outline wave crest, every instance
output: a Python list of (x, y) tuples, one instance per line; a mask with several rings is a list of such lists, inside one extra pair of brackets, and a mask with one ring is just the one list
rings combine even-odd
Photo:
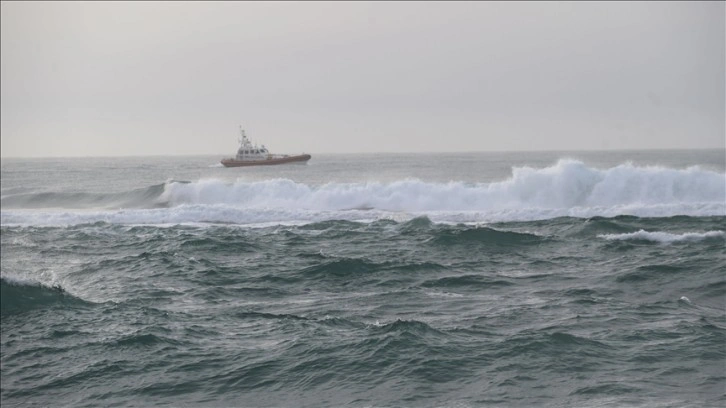
[(42, 212), (22, 210), (39, 207), (34, 202), (39, 196), (3, 196), (3, 205), (1, 224), (69, 224), (98, 222), (155, 224), (209, 222), (245, 224), (266, 223), (307, 223), (333, 220), (367, 221), (388, 218), (404, 222), (423, 215), (433, 222), (472, 222), (523, 221), (561, 217), (614, 217), (620, 215), (631, 215), (640, 217), (701, 216), (726, 216), (726, 175), (696, 167), (681, 169), (625, 164), (608, 169), (595, 169), (575, 160), (561, 160), (553, 166), (539, 169), (527, 167), (513, 168), (512, 177), (504, 181), (488, 183), (470, 183), (458, 181), (439, 183), (410, 179), (386, 183), (375, 182), (310, 185), (285, 179), (251, 182), (208, 179), (191, 182), (170, 182), (121, 194), (98, 196), (52, 194), (43, 198), (67, 208), (88, 208), (93, 204), (99, 204), (98, 211)]
[(4, 277), (0, 277), (0, 309), (3, 315), (8, 314), (20, 313), (25, 311), (47, 307), (62, 305), (87, 305), (87, 302), (68, 293), (59, 285), (49, 286), (40, 283)]
[(542, 169), (523, 167), (513, 169), (513, 177), (501, 182), (472, 184), (463, 182), (434, 183), (411, 179), (385, 183), (330, 183), (315, 187), (285, 179), (251, 182), (236, 182), (231, 184), (220, 180), (203, 180), (193, 183), (167, 183), (161, 198), (172, 206), (202, 204), (208, 205), (221, 204), (258, 208), (300, 208), (314, 210), (328, 210), (373, 209), (391, 211), (495, 211), (518, 209), (563, 209), (579, 207), (600, 207), (694, 203), (723, 203), (726, 196), (726, 175), (691, 167), (683, 170), (655, 167), (638, 167), (626, 164), (605, 170), (590, 168), (576, 160), (560, 160), (556, 165)]
[(619, 234), (606, 234), (598, 235), (598, 237), (608, 240), (629, 241), (647, 241), (661, 243), (697, 242), (706, 240), (717, 239), (723, 240), (726, 235), (723, 231), (710, 231), (702, 233), (695, 232), (691, 232), (680, 234), (676, 234), (658, 231), (653, 232), (649, 232), (642, 229), (636, 232)]

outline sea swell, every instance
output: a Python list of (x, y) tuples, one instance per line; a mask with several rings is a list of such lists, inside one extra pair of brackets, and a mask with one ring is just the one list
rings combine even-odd
[(380, 219), (403, 221), (425, 216), (435, 222), (466, 223), (544, 220), (560, 217), (612, 217), (630, 215), (639, 217), (704, 216), (726, 216), (726, 175), (699, 168), (675, 169), (659, 167), (642, 167), (626, 164), (603, 170), (589, 167), (576, 160), (560, 160), (556, 165), (540, 169), (522, 167), (513, 169), (511, 178), (500, 182), (474, 183), (455, 181), (440, 183), (410, 179), (388, 182), (305, 184), (286, 179), (232, 182), (214, 179), (204, 179), (193, 182), (172, 181), (124, 193), (102, 194), (49, 192), (3, 195), (1, 225), (68, 225), (98, 222), (137, 224), (225, 223), (246, 225), (265, 224), (305, 224), (329, 220), (372, 221)]
[[(613, 406), (682, 406), (723, 406), (724, 326), (723, 235), (708, 236), (708, 231), (726, 230), (726, 217), (691, 217), (645, 218), (620, 216), (611, 218), (567, 218), (483, 225), (441, 224), (423, 216), (400, 222), (384, 219), (371, 222), (328, 220), (307, 224), (241, 228), (236, 225), (124, 225), (104, 222), (69, 226), (2, 226), (3, 404), (92, 406), (139, 405), (248, 406), (592, 406), (609, 399)], [(667, 231), (677, 237), (695, 234), (704, 238), (661, 245), (655, 241), (607, 240), (599, 235), (637, 233), (641, 231)], [(8, 276), (36, 277), (51, 265), (58, 279), (19, 282)], [(57, 281), (73, 292), (51, 287)]]
[[(145, 208), (161, 206), (165, 205), (157, 200), (163, 192), (168, 183), (162, 183), (143, 188), (135, 189), (127, 192), (107, 193), (65, 192), (29, 192), (23, 191), (16, 193), (3, 191), (0, 201), (3, 208), (22, 209), (60, 208), (67, 209), (132, 208)], [(175, 181), (169, 183), (183, 183)]]
[(434, 183), (411, 179), (402, 180), (389, 183), (330, 183), (319, 186), (310, 186), (283, 179), (254, 182), (236, 182), (231, 184), (216, 180), (204, 180), (189, 184), (169, 183), (160, 197), (172, 207), (183, 205), (221, 205), (239, 206), (250, 209), (267, 208), (289, 209), (298, 208), (319, 211), (340, 211), (348, 209), (372, 209), (391, 212), (500, 212), (518, 210), (544, 210), (628, 208), (652, 208), (690, 204), (723, 203), (726, 198), (726, 175), (693, 167), (681, 170), (656, 167), (639, 167), (627, 164), (606, 170), (591, 169), (577, 160), (560, 160), (556, 165), (542, 169), (525, 167), (513, 169), (513, 176), (505, 181), (490, 183), (469, 183), (453, 181), (446, 183)]
[(37, 309), (49, 307), (69, 307), (89, 305), (89, 303), (68, 293), (59, 285), (48, 286), (42, 283), (4, 277), (0, 277), (0, 313), (4, 316), (11, 314), (16, 314)]

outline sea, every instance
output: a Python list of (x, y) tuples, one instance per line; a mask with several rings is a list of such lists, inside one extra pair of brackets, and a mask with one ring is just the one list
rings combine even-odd
[(410, 154), (314, 154), (307, 164), (235, 168), (222, 168), (218, 156), (1, 159), (0, 369), (2, 407), (726, 407), (726, 151), (688, 150)]

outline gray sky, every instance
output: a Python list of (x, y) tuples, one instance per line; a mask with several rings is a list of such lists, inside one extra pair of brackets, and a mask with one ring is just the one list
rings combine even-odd
[(92, 156), (210, 154), (232, 155), (237, 148), (238, 124), (243, 124), (251, 139), (279, 153), (482, 151), (495, 150), (578, 150), (648, 148), (725, 148), (726, 9), (723, 2), (318, 2), (1, 2), (1, 156)]

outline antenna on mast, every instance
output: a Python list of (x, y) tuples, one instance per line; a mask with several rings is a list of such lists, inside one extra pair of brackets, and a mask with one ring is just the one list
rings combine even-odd
[(243, 142), (246, 138), (245, 132), (240, 123), (239, 127), (240, 131), (240, 135), (241, 135), (239, 139), (238, 140), (241, 145), (243, 144)]

